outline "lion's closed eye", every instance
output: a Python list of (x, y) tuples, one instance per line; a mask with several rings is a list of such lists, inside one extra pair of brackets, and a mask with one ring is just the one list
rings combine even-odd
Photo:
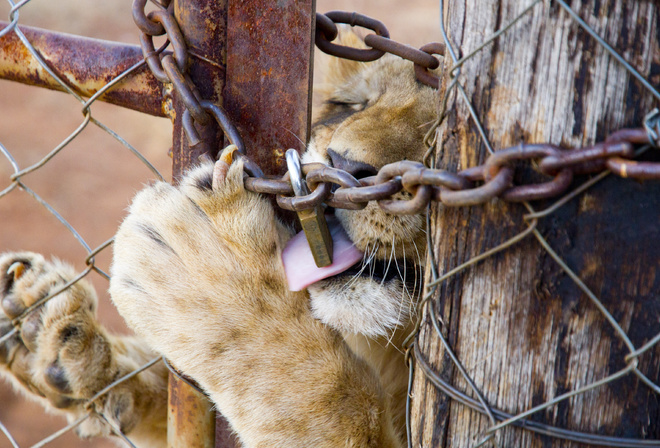
[(330, 99), (326, 101), (326, 104), (334, 106), (349, 108), (353, 110), (358, 111), (364, 110), (367, 106), (368, 102), (366, 101), (359, 102), (353, 101), (347, 101), (335, 99)]

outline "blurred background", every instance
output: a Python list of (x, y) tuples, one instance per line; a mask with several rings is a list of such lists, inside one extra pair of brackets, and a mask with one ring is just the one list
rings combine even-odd
[[(154, 177), (151, 171), (126, 148), (97, 126), (89, 124), (84, 131), (42, 168), (24, 177), (23, 181), (67, 220), (93, 250), (113, 236), (133, 195)], [(80, 102), (67, 94), (0, 80), (0, 142), (23, 168), (38, 162), (84, 122)], [(87, 252), (67, 228), (33, 198), (21, 190), (15, 189), (0, 199), (0, 252), (28, 250), (69, 261), (80, 271), (84, 270)], [(139, 45), (138, 30), (132, 21), (130, 0), (33, 0), (20, 9), (19, 24), (39, 27), (62, 32)], [(438, 21), (439, 12), (436, 0), (317, 0), (317, 11), (324, 12), (335, 10), (357, 11), (385, 22), (392, 39), (418, 47), (428, 42), (441, 40)], [(124, 138), (153, 164), (167, 180), (171, 180), (168, 152), (171, 145), (171, 124), (167, 119), (153, 117), (96, 101), (91, 108), (94, 117)], [(21, 447), (29, 447), (66, 425), (65, 419), (46, 414), (42, 408), (12, 391), (8, 384), (0, 380), (0, 421), (7, 427)], [(99, 318), (111, 332), (124, 333), (128, 331), (110, 301), (107, 292), (108, 282), (93, 271), (87, 278), (95, 285), (99, 295)], [(98, 439), (83, 441), (70, 432), (46, 446), (54, 448), (73, 447), (116, 447), (111, 441)], [(10, 185), (9, 177), (14, 171), (7, 159), (0, 154), (0, 192)], [(96, 265), (107, 272), (112, 250), (104, 250), (96, 258)], [(323, 80), (323, 58), (316, 57), (315, 83)], [(11, 5), (4, 1), (0, 5), (0, 20), (7, 21)], [(11, 447), (10, 443), (0, 432), (0, 448)]]

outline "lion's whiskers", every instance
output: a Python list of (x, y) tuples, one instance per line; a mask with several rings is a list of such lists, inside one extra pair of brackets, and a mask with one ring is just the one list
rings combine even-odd
[[(369, 247), (370, 243), (367, 241), (367, 247), (363, 254), (363, 258), (360, 270), (350, 278), (342, 288), (341, 292), (346, 292), (361, 276), (362, 274), (372, 261), (376, 254), (379, 246), (377, 243), (374, 243), (374, 247), (369, 256), (365, 261), (366, 256), (367, 258), (367, 253), (369, 253)], [(370, 276), (373, 277), (373, 272)]]
[[(417, 269), (415, 271), (416, 275), (413, 292), (410, 303), (410, 315), (414, 315), (415, 308), (416, 304), (415, 298), (417, 294), (421, 294), (423, 287), (423, 279), (424, 277), (423, 266), (420, 253), (417, 244), (413, 239), (412, 243), (417, 255), (418, 262), (416, 266)], [(419, 283), (419, 291), (416, 289)], [(417, 277), (417, 273), (419, 270), (419, 277)]]
[[(393, 237), (393, 243), (391, 247), (390, 255), (389, 257), (387, 266), (384, 274), (380, 284), (381, 288), (383, 286), (391, 265), (392, 261), (394, 257), (394, 235)], [(396, 264), (396, 259), (395, 262)]]

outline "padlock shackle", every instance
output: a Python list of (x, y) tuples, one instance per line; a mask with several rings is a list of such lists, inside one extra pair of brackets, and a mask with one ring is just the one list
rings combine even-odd
[(305, 196), (310, 194), (310, 191), (305, 180), (303, 178), (301, 163), (299, 153), (294, 149), (288, 149), (285, 154), (287, 166), (292, 187), (295, 195), (298, 196)]

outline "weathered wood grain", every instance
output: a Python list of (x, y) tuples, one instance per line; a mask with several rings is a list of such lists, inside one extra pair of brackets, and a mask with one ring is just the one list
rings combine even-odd
[[(449, 342), (491, 406), (515, 414), (603, 378), (625, 367), (627, 348), (604, 317), (532, 236), (526, 240), (442, 283), (435, 297)], [(550, 142), (576, 148), (600, 140), (619, 127), (639, 127), (646, 113), (658, 105), (651, 95), (566, 14), (556, 2), (541, 2), (513, 28), (466, 63), (459, 78), (477, 112), (495, 149), (520, 143)], [(638, 348), (660, 331), (660, 183), (640, 182), (610, 176), (539, 223), (537, 227), (553, 248), (595, 293)], [(568, 429), (620, 437), (660, 439), (660, 397), (631, 374), (608, 385), (570, 399), (534, 415), (530, 419)], [(525, 228), (523, 206), (495, 201), (485, 206), (452, 209), (439, 206), (434, 213), (435, 257), (441, 274), (508, 239)], [(646, 1), (594, 0), (572, 3), (573, 8), (655, 86), (660, 85), (660, 34), (658, 4)], [(458, 448), (473, 446), (490, 425), (488, 419), (439, 393), (417, 370), (413, 396), (413, 446)], [(467, 55), (487, 37), (510, 21), (531, 3), (514, 0), (452, 0), (445, 5), (446, 28), (454, 46)], [(449, 99), (449, 117), (439, 129), (439, 166), (457, 171), (483, 162), (487, 154), (463, 99), (453, 91)], [(465, 392), (469, 388), (449, 360), (427, 318), (421, 330), (420, 346), (440, 375)], [(577, 447), (585, 445), (557, 440), (514, 427), (499, 431), (500, 447)], [(640, 370), (656, 383), (660, 382), (660, 347), (655, 347), (640, 358)], [(533, 177), (534, 173), (522, 173), (517, 180)], [(550, 202), (533, 205), (540, 210)], [(441, 90), (448, 87), (447, 76)]]

